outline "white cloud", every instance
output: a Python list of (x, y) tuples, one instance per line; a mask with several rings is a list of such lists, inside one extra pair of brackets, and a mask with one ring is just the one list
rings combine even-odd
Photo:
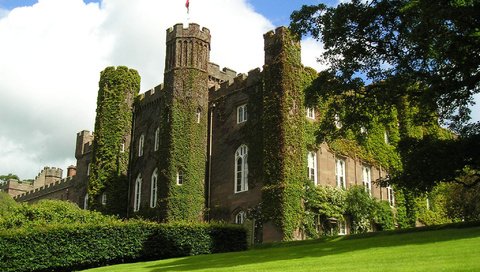
[[(187, 21), (184, 1), (130, 0), (105, 0), (100, 4), (86, 4), (81, 0), (40, 0), (36, 5), (13, 9), (0, 20), (0, 78), (0, 174), (11, 172), (18, 174), (22, 178), (32, 178), (45, 166), (65, 167), (74, 162), (75, 133), (84, 129), (93, 130), (99, 72), (109, 65), (125, 65), (138, 70), (142, 78), (142, 92), (163, 81), (165, 30), (176, 23)], [(274, 27), (269, 21), (252, 10), (245, 0), (197, 0), (190, 3), (190, 21), (209, 28), (212, 35), (211, 60), (223, 66), (227, 66), (241, 73), (263, 65), (263, 34)]]
[(328, 68), (328, 64), (322, 62), (322, 63), (318, 61), (319, 58), (323, 53), (325, 51), (322, 43), (309, 36), (301, 41), (302, 50), (301, 54), (302, 62), (305, 66), (308, 66), (315, 69), (315, 70), (320, 71), (324, 70)]

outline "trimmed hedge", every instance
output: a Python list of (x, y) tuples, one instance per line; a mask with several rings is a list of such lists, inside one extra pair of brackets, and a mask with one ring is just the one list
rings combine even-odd
[(69, 271), (126, 262), (158, 259), (191, 255), (236, 251), (247, 249), (246, 230), (240, 226), (230, 225), (186, 224), (159, 224), (140, 221), (131, 221), (97, 225), (82, 225), (78, 224), (64, 225), (53, 225), (46, 228), (24, 229), (0, 232), (0, 271), (8, 272), (35, 271)]

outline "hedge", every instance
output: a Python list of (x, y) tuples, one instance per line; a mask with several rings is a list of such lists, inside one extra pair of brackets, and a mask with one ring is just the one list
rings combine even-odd
[(13, 231), (0, 231), (0, 271), (8, 272), (35, 271), (69, 271), (126, 262), (149, 260), (192, 255), (245, 250), (247, 247), (246, 230), (240, 226), (225, 225), (191, 224), (159, 224), (140, 221), (130, 221), (96, 225), (75, 224), (63, 225), (53, 225), (45, 228), (21, 229)]

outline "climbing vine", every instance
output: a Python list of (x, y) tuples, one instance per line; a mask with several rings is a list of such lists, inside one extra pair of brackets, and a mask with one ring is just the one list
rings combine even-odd
[[(107, 213), (125, 216), (127, 205), (127, 191), (128, 185), (127, 176), (127, 172), (129, 153), (126, 145), (131, 133), (132, 117), (132, 106), (134, 98), (138, 94), (140, 86), (140, 77), (137, 71), (123, 66), (117, 67), (108, 67), (101, 72), (97, 102), (97, 113), (95, 123), (95, 136), (93, 144), (93, 153), (89, 181), (89, 186), (88, 190), (90, 205), (93, 209), (101, 210)], [(107, 201), (106, 205), (102, 205), (101, 200), (101, 194), (106, 194)]]

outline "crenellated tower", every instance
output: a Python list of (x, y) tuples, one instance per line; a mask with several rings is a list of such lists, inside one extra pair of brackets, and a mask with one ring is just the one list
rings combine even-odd
[(190, 24), (185, 29), (182, 24), (178, 24), (167, 30), (166, 43), (167, 47), (164, 79), (166, 108), (163, 120), (167, 138), (168, 150), (164, 177), (167, 185), (166, 210), (166, 221), (181, 220), (193, 221), (202, 220), (205, 207), (204, 203), (207, 136), (208, 88), (208, 68), (210, 49), (210, 31), (205, 28), (200, 28), (198, 24)]

